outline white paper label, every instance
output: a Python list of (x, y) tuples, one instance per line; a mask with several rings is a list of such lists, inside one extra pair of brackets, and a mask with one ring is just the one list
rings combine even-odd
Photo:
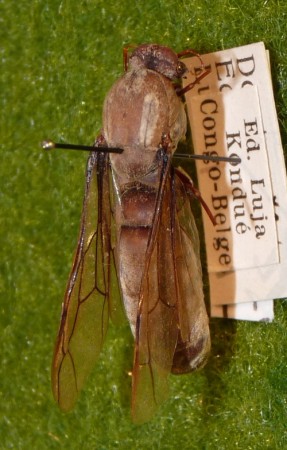
[[(217, 154), (224, 156), (238, 155), (242, 160), (240, 164), (205, 162), (197, 162), (198, 181), (201, 193), (216, 218), (216, 227), (212, 225), (207, 217), (203, 214), (210, 286), (211, 312), (214, 316), (225, 316), (253, 320), (273, 320), (273, 302), (265, 299), (281, 298), (287, 296), (287, 285), (285, 281), (287, 270), (287, 194), (285, 164), (273, 96), (268, 58), (263, 43), (258, 43), (202, 56), (205, 66), (210, 68), (211, 73), (185, 95), (190, 119), (195, 153)], [(200, 70), (197, 58), (184, 59), (188, 67), (195, 73)], [(255, 304), (260, 301), (264, 302), (264, 309)], [(244, 306), (237, 307), (241, 302)], [(187, 79), (186, 84), (192, 80)]]
[(241, 92), (228, 91), (224, 94), (213, 92), (194, 97), (190, 105), (191, 121), (192, 129), (202, 130), (202, 133), (196, 132), (194, 136), (194, 146), (203, 153), (208, 147), (208, 152), (217, 151), (219, 155), (237, 156), (241, 157), (241, 163), (236, 164), (212, 162), (197, 163), (199, 180), (204, 180), (203, 187), (200, 183), (201, 194), (210, 206), (216, 222), (215, 227), (206, 215), (204, 215), (208, 265), (209, 272), (219, 272), (274, 264), (279, 262), (277, 235), (269, 168), (257, 91), (255, 87), (247, 85)]

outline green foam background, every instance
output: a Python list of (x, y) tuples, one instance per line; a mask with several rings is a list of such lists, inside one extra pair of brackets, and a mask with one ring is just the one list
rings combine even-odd
[(287, 302), (283, 300), (275, 303), (275, 321), (271, 324), (211, 319), (212, 352), (207, 366), (197, 374), (171, 378), (171, 397), (151, 422), (140, 426), (132, 425), (130, 418), (130, 375), (133, 345), (128, 326), (111, 327), (103, 353), (74, 410), (68, 414), (61, 413), (52, 399), (50, 384), (50, 364), (60, 315), (61, 301), (70, 268), (77, 237), (83, 192), (86, 155), (82, 153), (55, 152), (45, 153), (39, 147), (40, 141), (47, 136), (57, 140), (87, 144), (92, 143), (101, 126), (102, 103), (107, 90), (122, 72), (122, 47), (129, 43), (155, 42), (170, 46), (178, 51), (191, 47), (202, 53), (238, 46), (263, 40), (270, 52), (274, 91), (284, 147), (286, 151), (287, 83), (287, 4), (283, 1), (220, 0), (216, 2), (201, 1), (149, 0), (129, 1), (24, 0), (2, 2), (2, 34), (1, 101), (0, 212), (0, 448), (31, 449), (245, 449), (287, 449), (286, 419), (287, 369)]

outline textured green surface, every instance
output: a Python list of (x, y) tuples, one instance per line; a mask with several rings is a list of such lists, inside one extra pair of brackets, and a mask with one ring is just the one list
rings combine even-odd
[(0, 448), (31, 449), (174, 449), (287, 449), (286, 421), (287, 345), (287, 302), (276, 303), (274, 324), (211, 320), (213, 349), (209, 362), (205, 369), (195, 375), (172, 378), (170, 399), (151, 423), (137, 427), (131, 424), (129, 415), (130, 387), (129, 371), (132, 363), (132, 341), (127, 327), (111, 328), (102, 356), (74, 411), (66, 415), (60, 413), (51, 396), (50, 383), (50, 365), (54, 341), (59, 321), (61, 299), (70, 267), (80, 219), (86, 155), (66, 152), (45, 153), (39, 149), (39, 143), (45, 136), (72, 142), (91, 143), (101, 126), (101, 109), (105, 93), (122, 71), (121, 47), (128, 43), (157, 42), (171, 46), (176, 50), (191, 47), (202, 53), (263, 40), (270, 51), (275, 94), (284, 145), (286, 150), (287, 84), (287, 5), (285, 1), (202, 1), (154, 0), (128, 1), (24, 0), (20, 2), (4, 0), (1, 4), (3, 10), (1, 32), (3, 46), (1, 76), (1, 104), (0, 209), (0, 268)]

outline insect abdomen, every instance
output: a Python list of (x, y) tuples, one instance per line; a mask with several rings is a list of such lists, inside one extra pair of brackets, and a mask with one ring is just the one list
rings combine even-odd
[(118, 263), (118, 272), (125, 308), (133, 333), (135, 333), (135, 329), (140, 289), (143, 275), (148, 240), (153, 221), (157, 193), (157, 189), (138, 182), (124, 190), (123, 194), (120, 197), (120, 204), (117, 205), (117, 216), (120, 217), (120, 225), (118, 231), (117, 257)]

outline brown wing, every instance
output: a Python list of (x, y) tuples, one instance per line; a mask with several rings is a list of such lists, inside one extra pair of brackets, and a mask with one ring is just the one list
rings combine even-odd
[(134, 421), (140, 423), (149, 420), (163, 401), (168, 397), (168, 376), (171, 371), (182, 372), (187, 360), (189, 364), (195, 365), (209, 349), (209, 335), (208, 320), (203, 299), (201, 269), (199, 255), (199, 248), (197, 231), (191, 211), (188, 195), (182, 183), (169, 169), (168, 164), (164, 170), (153, 227), (147, 253), (146, 267), (144, 273), (141, 291), (137, 324), (133, 377), (133, 387), (132, 412)]
[(202, 282), (202, 273), (200, 257), (200, 246), (197, 228), (195, 222), (191, 209), (189, 192), (192, 190), (192, 182), (187, 175), (184, 179), (181, 172), (179, 177), (175, 175), (176, 206), (175, 225), (175, 240), (176, 274), (178, 289), (178, 300), (177, 305), (180, 333), (179, 338), (174, 356), (172, 372), (176, 374), (186, 373), (197, 369), (201, 367), (205, 364), (210, 348), (210, 342), (209, 321), (204, 301)]
[(76, 254), (67, 287), (63, 306), (61, 323), (54, 354), (52, 369), (52, 382), (53, 394), (61, 409), (65, 411), (72, 409), (79, 393), (100, 352), (107, 329), (109, 314), (109, 303), (111, 272), (113, 265), (110, 240), (111, 222), (109, 187), (108, 156), (102, 153), (94, 152), (89, 158), (87, 167), (86, 184), (80, 233)]

